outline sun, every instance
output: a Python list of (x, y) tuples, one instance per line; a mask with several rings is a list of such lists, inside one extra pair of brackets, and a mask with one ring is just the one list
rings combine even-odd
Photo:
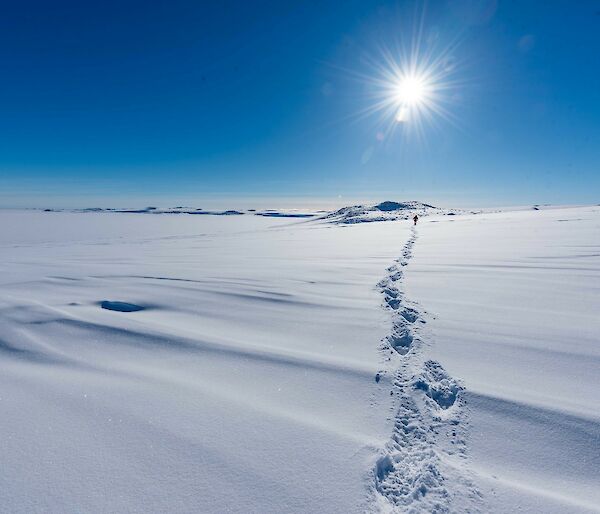
[(428, 93), (431, 86), (427, 82), (425, 77), (416, 75), (410, 75), (399, 78), (395, 88), (394, 95), (399, 108), (406, 107), (411, 107), (427, 101)]
[(427, 80), (424, 74), (402, 74), (392, 81), (389, 88), (389, 100), (396, 112), (394, 118), (397, 123), (404, 123), (408, 122), (418, 114), (420, 110), (427, 107), (431, 102), (431, 96), (435, 91), (435, 84)]
[(365, 58), (366, 71), (357, 75), (366, 84), (368, 102), (360, 113), (361, 116), (377, 115), (379, 119), (378, 133), (382, 134), (382, 139), (387, 139), (397, 129), (404, 139), (415, 137), (424, 143), (427, 127), (433, 125), (441, 128), (440, 122), (448, 122), (456, 127), (459, 126), (460, 107), (466, 82), (458, 52), (460, 37), (445, 42), (443, 37), (435, 38), (424, 34), (423, 23), (417, 23), (415, 36), (411, 36), (413, 31), (407, 30), (403, 39), (390, 46), (379, 46), (376, 54), (367, 54)]

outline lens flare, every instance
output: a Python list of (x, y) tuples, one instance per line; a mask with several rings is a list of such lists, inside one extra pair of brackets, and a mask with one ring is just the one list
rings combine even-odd
[(389, 124), (388, 130), (393, 130), (394, 126), (402, 125), (404, 134), (415, 133), (420, 137), (424, 137), (425, 127), (430, 124), (434, 124), (441, 119), (455, 123), (455, 118), (448, 107), (454, 97), (452, 90), (459, 85), (454, 78), (456, 68), (445, 65), (450, 59), (448, 49), (439, 53), (423, 51), (417, 48), (406, 52), (398, 52), (394, 54), (388, 50), (382, 52), (382, 58), (375, 64), (374, 77), (369, 80), (372, 100), (367, 113), (380, 115), (380, 122)]
[(434, 36), (426, 34), (424, 20), (420, 19), (414, 26), (414, 30), (401, 31), (402, 34), (408, 34), (408, 45), (397, 41), (394, 47), (379, 47), (378, 51), (365, 56), (366, 71), (358, 74), (359, 78), (366, 83), (369, 97), (367, 107), (359, 113), (360, 117), (375, 115), (379, 116), (379, 124), (388, 126), (378, 128), (388, 136), (396, 129), (400, 129), (404, 135), (416, 134), (419, 139), (425, 139), (425, 130), (427, 126), (436, 124), (441, 121), (447, 121), (454, 125), (458, 124), (456, 113), (451, 104), (456, 103), (458, 89), (464, 86), (465, 82), (460, 80), (461, 71), (460, 62), (457, 58), (458, 40), (446, 43), (438, 32)]

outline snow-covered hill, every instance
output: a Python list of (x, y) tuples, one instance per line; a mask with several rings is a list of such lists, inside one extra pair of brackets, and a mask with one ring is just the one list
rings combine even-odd
[(394, 202), (396, 201), (385, 201), (379, 204), (371, 206), (367, 206), (361, 205), (344, 207), (320, 217), (334, 224), (350, 224), (385, 221), (407, 220), (412, 218), (415, 214), (419, 216), (424, 216), (436, 214), (441, 215), (453, 215), (462, 211), (454, 210), (445, 210), (431, 205), (416, 201)]

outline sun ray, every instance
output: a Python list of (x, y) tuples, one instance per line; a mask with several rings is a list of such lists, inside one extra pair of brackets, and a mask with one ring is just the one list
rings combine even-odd
[(424, 16), (420, 16), (416, 21), (412, 31), (407, 31), (409, 44), (403, 46), (401, 41), (392, 47), (386, 46), (380, 47), (378, 53), (367, 56), (367, 67), (371, 70), (356, 75), (369, 86), (370, 96), (369, 105), (360, 112), (361, 117), (379, 115), (379, 123), (389, 125), (386, 134), (400, 128), (404, 136), (414, 135), (419, 140), (423, 141), (428, 127), (443, 122), (447, 122), (458, 127), (459, 117), (450, 104), (456, 103), (456, 92), (464, 82), (458, 79), (460, 67), (455, 55), (459, 40), (454, 40), (443, 46), (439, 38), (426, 38)]

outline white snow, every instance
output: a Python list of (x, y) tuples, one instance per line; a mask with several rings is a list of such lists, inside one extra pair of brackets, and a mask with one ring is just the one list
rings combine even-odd
[(490, 512), (583, 512), (600, 510), (600, 268), (600, 207), (577, 208), (494, 213), (425, 221), (419, 228), (419, 239), (405, 284), (408, 295), (419, 300), (436, 317), (428, 324), (432, 343), (427, 355), (442, 363), (447, 371), (463, 381), (470, 413), (469, 448), (470, 468), (474, 471)]
[[(102, 212), (0, 211), (0, 440), (2, 444), (0, 503), (6, 512), (428, 512), (598, 512), (600, 472), (600, 346), (600, 207), (587, 207), (478, 213), (442, 210), (415, 204), (396, 212), (357, 207), (320, 220), (296, 220), (272, 215), (207, 216)], [(408, 219), (414, 211), (424, 216), (414, 231)], [(387, 223), (362, 223), (381, 216)]]
[[(389, 436), (388, 389), (374, 381), (381, 360), (376, 345), (385, 336), (387, 315), (380, 307), (376, 283), (408, 233), (408, 227), (390, 226), (344, 228), (327, 225), (290, 224), (290, 220), (248, 216), (222, 217), (126, 214), (4, 211), (0, 213), (2, 292), (0, 296), (0, 436), (3, 460), (0, 469), (0, 504), (10, 512), (364, 512), (369, 501), (368, 478), (378, 452)], [(136, 312), (120, 312), (101, 308), (104, 301), (129, 303), (146, 309)]]

